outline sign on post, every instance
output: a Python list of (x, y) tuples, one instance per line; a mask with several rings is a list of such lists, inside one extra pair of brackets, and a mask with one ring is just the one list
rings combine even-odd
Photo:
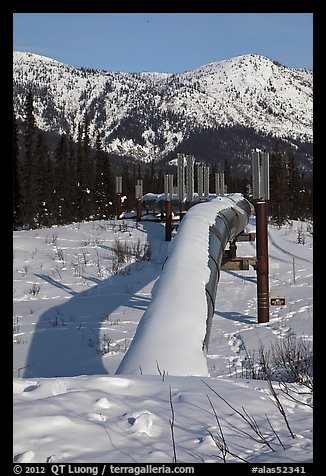
[(271, 298), (270, 301), (271, 306), (284, 306), (286, 302), (285, 303), (285, 298), (283, 297), (274, 297), (276, 298)]
[(284, 288), (280, 287), (275, 287), (277, 288), (272, 288), (270, 291), (270, 305), (273, 306), (284, 306), (286, 303), (285, 292)]

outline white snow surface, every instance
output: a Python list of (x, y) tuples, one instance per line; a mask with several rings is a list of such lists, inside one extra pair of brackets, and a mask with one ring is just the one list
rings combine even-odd
[[(272, 383), (283, 406), (295, 438), (291, 437), (283, 418), (276, 406), (266, 381), (253, 379), (247, 371), (248, 355), (257, 352), (260, 345), (269, 350), (272, 344), (285, 342), (290, 335), (300, 338), (306, 343), (312, 343), (312, 224), (295, 221), (280, 228), (269, 225), (270, 290), (287, 298), (285, 306), (270, 307), (270, 322), (257, 324), (256, 272), (252, 269), (240, 271), (222, 271), (218, 287), (207, 359), (208, 374), (204, 376), (175, 376), (166, 374), (162, 365), (155, 375), (114, 375), (129, 346), (138, 325), (150, 303), (153, 286), (161, 273), (163, 264), (177, 234), (170, 244), (164, 241), (164, 226), (160, 223), (144, 221), (137, 228), (134, 221), (113, 221), (105, 220), (54, 227), (49, 229), (15, 231), (13, 235), (14, 260), (13, 311), (13, 458), (16, 463), (40, 463), (173, 463), (173, 449), (170, 423), (172, 419), (171, 405), (174, 411), (174, 434), (177, 463), (223, 463), (222, 455), (216, 443), (221, 427), (230, 452), (225, 456), (228, 463), (308, 463), (313, 461), (312, 432), (312, 395), (304, 392), (299, 384), (289, 384), (297, 400), (287, 397), (276, 381)], [(117, 275), (112, 272), (113, 246), (117, 239), (132, 246), (149, 242), (151, 249), (151, 261), (130, 260)], [(254, 439), (255, 435), (239, 414), (244, 410), (255, 419), (272, 448)], [(182, 323), (178, 358), (182, 356), (184, 344), (191, 337), (187, 329), (187, 313), (180, 315)], [(238, 242), (238, 256), (255, 256), (255, 242)], [(255, 230), (255, 217), (251, 217), (248, 230)], [(218, 416), (218, 425), (213, 408)]]

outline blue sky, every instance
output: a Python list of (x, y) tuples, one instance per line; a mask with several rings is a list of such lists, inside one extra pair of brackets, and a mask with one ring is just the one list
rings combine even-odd
[(251, 53), (264, 55), (287, 66), (294, 67), (312, 68), (313, 46), (313, 13), (308, 13), (14, 13), (14, 31), (13, 42), (14, 50), (31, 52), (50, 57), (68, 64), (106, 70), (131, 72), (150, 71), (175, 73), (185, 71), (212, 62), (230, 58), (234, 56)]

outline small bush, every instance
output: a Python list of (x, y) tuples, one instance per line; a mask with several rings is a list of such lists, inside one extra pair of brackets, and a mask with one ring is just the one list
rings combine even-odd
[(33, 283), (32, 287), (27, 291), (25, 291), (25, 293), (33, 297), (37, 297), (39, 293), (41, 288), (40, 284), (36, 283)]
[(286, 338), (271, 344), (271, 349), (267, 352), (261, 344), (257, 356), (253, 353), (251, 354), (247, 352), (246, 358), (242, 367), (241, 377), (259, 380), (266, 380), (270, 378), (275, 381), (293, 383), (304, 384), (311, 383), (313, 378), (313, 356), (312, 345), (301, 338), (299, 340), (296, 335), (291, 335)]
[(143, 246), (138, 238), (138, 242), (131, 242), (130, 244), (127, 242), (123, 242), (117, 238), (112, 247), (113, 254), (112, 265), (112, 274), (118, 274), (121, 270), (124, 264), (135, 262), (139, 262), (143, 260), (149, 261), (151, 258), (151, 254), (149, 242), (145, 242)]

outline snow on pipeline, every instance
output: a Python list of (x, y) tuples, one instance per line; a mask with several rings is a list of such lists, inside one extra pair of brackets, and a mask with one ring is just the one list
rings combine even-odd
[(171, 375), (190, 376), (208, 376), (207, 362), (203, 350), (203, 343), (206, 332), (207, 306), (205, 287), (209, 280), (210, 272), (208, 265), (209, 253), (209, 227), (214, 224), (219, 212), (231, 207), (237, 210), (238, 214), (244, 215), (244, 211), (235, 204), (243, 198), (242, 194), (232, 194), (227, 197), (219, 197), (208, 202), (197, 205), (188, 211), (180, 226), (177, 234), (172, 242), (168, 258), (160, 276), (155, 285), (152, 292), (152, 299), (138, 326), (134, 337), (129, 348), (117, 370), (116, 374), (137, 375), (141, 374), (156, 375), (158, 371)]

